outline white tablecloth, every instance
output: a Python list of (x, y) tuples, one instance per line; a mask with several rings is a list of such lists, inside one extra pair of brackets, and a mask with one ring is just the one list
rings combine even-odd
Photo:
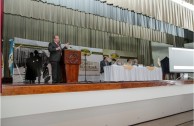
[(127, 69), (122, 66), (113, 65), (111, 66), (105, 66), (104, 69), (104, 81), (140, 81), (157, 80), (162, 80), (162, 72), (161, 68), (158, 68), (156, 67), (152, 70), (150, 70), (146, 67), (139, 67), (133, 66), (133, 68), (131, 69)]

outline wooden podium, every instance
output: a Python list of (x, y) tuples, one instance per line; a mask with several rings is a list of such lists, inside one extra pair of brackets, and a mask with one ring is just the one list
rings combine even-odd
[(81, 63), (81, 51), (71, 50), (66, 49), (68, 50), (64, 50), (62, 54), (62, 61), (63, 59), (62, 68), (62, 72), (63, 82), (66, 83), (76, 83), (78, 82), (79, 70), (79, 66)]

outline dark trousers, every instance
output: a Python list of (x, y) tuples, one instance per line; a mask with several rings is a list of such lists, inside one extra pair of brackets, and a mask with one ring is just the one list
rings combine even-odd
[(53, 83), (57, 83), (61, 82), (62, 78), (61, 77), (61, 71), (60, 62), (51, 62), (52, 70), (52, 81)]

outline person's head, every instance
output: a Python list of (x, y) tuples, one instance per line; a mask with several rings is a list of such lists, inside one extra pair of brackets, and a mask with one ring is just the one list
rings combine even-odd
[(60, 39), (58, 35), (54, 35), (54, 42), (59, 43), (60, 41)]
[(117, 59), (116, 61), (117, 65), (122, 65), (122, 63), (120, 59)]
[(115, 64), (116, 60), (117, 59), (112, 59), (112, 63), (113, 61)]
[(138, 64), (138, 60), (136, 59), (134, 59), (134, 64)]
[(108, 57), (106, 56), (104, 56), (103, 59), (104, 61), (108, 61)]
[(132, 64), (132, 59), (127, 59), (127, 62)]
[(38, 55), (38, 51), (36, 49), (34, 52), (35, 55)]
[(31, 59), (33, 57), (33, 53), (31, 51), (30, 56)]

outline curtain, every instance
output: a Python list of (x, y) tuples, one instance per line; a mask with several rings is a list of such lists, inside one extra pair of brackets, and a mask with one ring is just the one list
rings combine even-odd
[[(181, 27), (194, 31), (194, 25), (190, 26), (187, 25), (187, 22), (194, 22), (193, 13), (193, 11), (186, 8), (180, 5), (179, 4), (169, 0), (158, 0), (160, 1), (152, 0), (134, 0), (122, 1), (127, 3), (129, 4), (125, 4), (125, 6), (118, 0), (111, 1), (107, 0), (102, 0), (105, 1), (109, 4), (114, 4), (112, 5), (118, 6), (122, 8), (127, 8), (125, 9), (133, 10), (138, 13), (142, 13), (151, 17), (155, 17), (156, 19), (161, 20), (167, 22), (171, 24), (175, 24), (177, 26)], [(186, 1), (193, 4), (193, 0), (184, 0)], [(185, 15), (183, 19), (181, 14), (185, 14)], [(176, 16), (176, 18), (172, 18), (174, 17), (175, 14)], [(179, 21), (180, 23), (176, 22)], [(175, 10), (177, 11), (172, 11)], [(175, 19), (177, 20), (174, 20)]]
[[(23, 17), (30, 18), (32, 18), (41, 24), (42, 23), (41, 21), (49, 22), (51, 23), (72, 25), (78, 27), (89, 29), (93, 29), (98, 30), (104, 32), (108, 32), (116, 34), (122, 34), (129, 33), (128, 36), (143, 39), (152, 41), (153, 40), (160, 42), (164, 42), (162, 38), (160, 36), (163, 34), (165, 37), (168, 33), (174, 36), (183, 37), (181, 38), (185, 37), (184, 34), (184, 29), (174, 26), (174, 25), (159, 21), (159, 20), (152, 19), (146, 16), (132, 12), (130, 13), (129, 14), (127, 10), (121, 11), (122, 13), (117, 14), (116, 12), (121, 12), (119, 11), (115, 11), (116, 15), (117, 15), (121, 14), (121, 15), (116, 17), (120, 17), (120, 16), (125, 17), (123, 20), (128, 20), (125, 22), (115, 20), (105, 17), (99, 16), (78, 11), (59, 6), (54, 6), (53, 3), (57, 4), (56, 3), (56, 1), (44, 1), (45, 3), (35, 1), (27, 0), (17, 0), (17, 2), (11, 3), (11, 0), (6, 0), (5, 6), (5, 14), (19, 15)], [(77, 7), (72, 2), (67, 0), (65, 4), (70, 6), (74, 8)], [(132, 32), (128, 32), (131, 31), (131, 27), (126, 27), (128, 28), (122, 27), (126, 25), (127, 21), (133, 24), (132, 28)], [(40, 41), (40, 34), (37, 32), (33, 33), (37, 35), (35, 39), (39, 39)], [(30, 38), (31, 33), (26, 33), (26, 38)], [(24, 34), (20, 36), (24, 36), (25, 31), (22, 33), (18, 32), (15, 34)], [(102, 5), (106, 5), (107, 4), (100, 3), (98, 6)], [(28, 8), (24, 5), (26, 4), (30, 6), (31, 7)], [(34, 9), (33, 6), (37, 6), (38, 9)], [(87, 0), (91, 3), (93, 3), (92, 0)], [(112, 11), (111, 13), (113, 13), (109, 15), (115, 15)], [(146, 32), (144, 31), (149, 31), (151, 30), (153, 31), (151, 32)], [(151, 36), (156, 36), (155, 38), (149, 37)], [(87, 11), (91, 10), (91, 6)], [(50, 2), (53, 4), (48, 4), (48, 2)], [(192, 24), (191, 22), (186, 25)], [(45, 25), (49, 23), (43, 23)], [(31, 29), (30, 25), (28, 29)], [(58, 3), (59, 4), (63, 4), (65, 3)], [(21, 7), (17, 9), (18, 8), (16, 6)], [(165, 34), (164, 34), (161, 32), (165, 32)], [(58, 0), (58, 2), (60, 1), (62, 0)], [(32, 8), (30, 5), (32, 4)], [(48, 29), (52, 29), (54, 28), (50, 28)], [(112, 5), (111, 8), (113, 9)], [(116, 9), (120, 10), (119, 8)], [(14, 4), (15, 6), (12, 5)], [(123, 16), (126, 15), (128, 16)]]
[[(189, 15), (190, 16), (186, 17), (181, 13), (175, 13), (175, 15), (169, 15), (169, 13), (161, 13), (161, 11), (157, 11), (157, 16), (160, 20), (153, 19), (153, 17), (149, 17), (141, 14), (141, 12), (139, 13), (130, 11), (126, 9), (123, 9), (116, 7), (108, 5), (99, 1), (89, 0), (82, 0), (82, 2), (73, 0), (69, 1), (70, 0), (59, 0), (55, 1), (45, 0), (39, 0), (39, 2), (30, 0), (20, 0), (14, 1), (10, 0), (6, 0), (5, 5), (6, 6), (5, 13), (17, 14), (18, 15), (40, 19), (47, 20), (54, 22), (67, 23), (74, 25), (79, 25), (80, 21), (75, 19), (79, 17), (84, 13), (86, 17), (82, 18), (87, 22), (88, 20), (87, 13), (94, 16), (95, 15), (102, 17), (108, 18), (122, 22), (140, 26), (143, 27), (150, 28), (154, 30), (158, 30), (162, 32), (166, 32), (167, 31), (163, 31), (162, 27), (153, 27), (155, 26), (154, 21), (163, 23), (165, 25), (169, 25), (169, 23), (164, 23), (163, 18), (167, 20), (170, 20), (170, 24), (174, 26), (174, 27), (178, 27), (175, 24), (181, 24), (179, 20), (176, 19), (180, 16), (182, 18), (188, 18), (191, 20), (187, 20), (186, 24), (184, 25), (190, 28), (193, 26), (192, 17), (193, 19), (193, 12), (189, 11), (188, 10)], [(178, 10), (182, 10), (185, 8), (178, 8), (175, 3), (172, 3), (173, 8), (172, 9), (166, 8), (170, 11), (175, 12), (179, 11), (180, 12), (184, 12)], [(159, 3), (161, 4), (156, 4), (153, 0), (152, 3), (157, 5), (156, 8), (161, 9), (161, 5), (166, 4), (167, 4), (165, 0)], [(141, 3), (134, 3), (136, 2), (132, 3), (136, 5), (141, 5)], [(9, 5), (12, 4), (17, 5), (12, 8), (11, 6)], [(172, 32), (168, 32), (166, 33), (174, 35), (174, 33)], [(144, 1), (145, 6), (146, 6), (150, 5)], [(26, 8), (25, 5), (29, 5), (29, 8)], [(88, 3), (90, 4), (89, 8), (87, 7)], [(153, 26), (152, 28), (151, 26), (147, 24), (152, 24)], [(172, 20), (177, 23), (173, 24)], [(142, 8), (146, 8), (143, 6), (142, 4)], [(60, 2), (60, 1), (64, 1), (65, 2)], [(17, 9), (18, 7), (17, 6), (21, 8)], [(97, 8), (101, 8), (102, 9), (97, 9)], [(46, 4), (44, 3), (42, 2), (46, 2)], [(17, 10), (16, 12), (15, 10), (16, 8)], [(85, 23), (86, 25), (89, 23)], [(56, 5), (58, 6), (53, 6)], [(181, 37), (183, 36), (178, 36)]]

